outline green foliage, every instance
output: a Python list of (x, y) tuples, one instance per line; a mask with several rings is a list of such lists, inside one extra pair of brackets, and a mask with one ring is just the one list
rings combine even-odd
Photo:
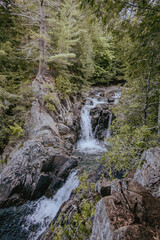
[[(16, 87), (18, 89), (14, 89), (14, 85), (13, 85), (11, 85), (9, 89), (13, 88), (11, 87), (13, 86), (14, 94), (10, 92), (5, 90), (7, 88), (0, 88), (0, 140), (0, 153), (11, 138), (12, 142), (16, 141), (17, 137), (19, 137), (18, 131), (17, 134), (12, 135), (15, 126), (15, 130), (16, 130), (16, 126), (18, 127), (19, 125), (19, 131), (22, 132), (20, 128), (24, 128), (23, 127), (25, 120), (25, 114), (27, 110), (31, 107), (32, 95), (31, 89), (28, 82), (23, 83), (19, 84), (18, 88)], [(12, 129), (13, 123), (16, 124)]]
[(48, 90), (44, 97), (43, 96), (43, 100), (47, 107), (49, 111), (53, 111), (54, 112), (56, 108), (57, 98), (55, 95), (54, 90), (54, 89), (49, 86), (46, 86), (47, 90)]
[(55, 225), (50, 225), (50, 229), (54, 234), (54, 239), (59, 240), (63, 239), (64, 240), (72, 239), (79, 240), (88, 240), (91, 233), (92, 227), (92, 217), (94, 216), (95, 212), (96, 202), (97, 204), (98, 199), (95, 193), (94, 192), (95, 184), (91, 183), (91, 181), (89, 180), (86, 172), (84, 172), (82, 176), (80, 178), (80, 184), (78, 188), (76, 190), (74, 194), (75, 195), (76, 201), (74, 205), (74, 208), (68, 217), (67, 215), (61, 213)]
[(105, 155), (103, 156), (102, 161), (106, 168), (109, 173), (110, 177), (113, 177), (115, 173), (121, 171), (125, 173), (125, 175), (130, 171), (137, 168), (137, 166), (142, 164), (140, 159), (143, 151), (148, 149), (148, 148), (157, 146), (157, 138), (156, 134), (157, 130), (157, 125), (155, 128), (155, 123), (157, 119), (153, 113), (155, 107), (152, 104), (152, 109), (151, 113), (147, 116), (147, 125), (143, 124), (143, 116), (144, 112), (143, 99), (142, 100), (143, 94), (139, 95), (138, 85), (133, 88), (124, 89), (118, 104), (112, 110), (116, 117), (112, 124), (111, 129), (112, 135), (109, 140), (110, 146), (111, 144), (111, 149), (107, 151)]
[[(147, 126), (143, 126), (138, 128), (134, 127), (134, 128), (126, 124), (125, 125), (120, 127), (116, 130), (115, 129), (113, 124), (112, 129), (114, 135), (109, 141), (111, 145), (112, 149), (110, 150), (103, 156), (102, 161), (108, 171), (111, 178), (115, 175), (114, 174), (122, 171), (126, 176), (131, 169), (136, 169), (138, 165), (142, 165), (141, 164), (140, 158), (143, 151), (149, 149), (147, 148), (156, 146), (157, 142), (154, 140), (156, 139), (152, 132), (149, 130)], [(117, 128), (117, 121), (115, 124)]]
[(59, 90), (63, 95), (63, 96), (67, 95), (69, 96), (73, 93), (72, 89), (73, 91), (73, 86), (70, 81), (68, 77), (66, 75), (66, 77), (62, 75), (59, 75), (56, 79), (56, 86), (57, 90)]
[(23, 134), (23, 130), (20, 125), (19, 125), (16, 123), (14, 123), (14, 126), (9, 126), (10, 130), (11, 128), (12, 133), (10, 134), (15, 135), (18, 137), (18, 138), (22, 136)]
[(15, 6), (14, 11), (12, 7), (13, 2), (8, 1), (4, 1), (3, 4), (0, 4), (0, 29), (1, 33), (0, 38), (0, 98), (0, 154), (8, 142), (10, 138), (15, 139), (17, 136), (12, 135), (13, 132), (9, 126), (13, 126), (13, 123), (17, 124), (21, 127), (23, 127), (24, 121), (24, 115), (27, 110), (31, 105), (31, 92), (30, 85), (31, 81), (27, 81), (32, 77), (29, 75), (33, 65), (25, 59), (25, 55), (21, 49), (21, 45), (23, 41), (24, 37), (26, 33), (26, 27), (22, 26), (22, 22), (20, 17), (15, 15), (16, 8)]

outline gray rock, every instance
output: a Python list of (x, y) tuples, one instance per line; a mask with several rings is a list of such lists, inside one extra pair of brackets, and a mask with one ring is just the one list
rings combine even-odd
[(41, 141), (31, 139), (25, 142), (22, 148), (15, 152), (5, 168), (3, 170), (1, 174), (0, 183), (0, 207), (8, 206), (9, 204), (12, 205), (21, 201), (17, 197), (13, 198), (13, 194), (19, 194), (19, 197), (24, 199), (34, 199), (38, 198), (43, 195), (49, 185), (51, 181), (50, 173), (52, 175), (57, 174), (65, 180), (68, 175), (71, 168), (75, 166), (76, 161), (69, 158), (64, 155), (57, 154), (57, 150), (53, 148), (46, 148), (42, 145)]
[(69, 134), (65, 135), (64, 139), (68, 142), (72, 144), (76, 144), (75, 143), (77, 139), (75, 135), (76, 134)]
[(94, 219), (93, 227), (92, 230), (92, 234), (90, 238), (90, 240), (113, 240), (113, 232), (109, 219), (106, 209), (105, 203), (102, 198), (97, 204), (96, 209), (96, 213)]
[(104, 177), (103, 179), (99, 180), (96, 184), (95, 190), (99, 193), (102, 197), (111, 195), (111, 182), (106, 180)]
[(74, 114), (70, 113), (65, 117), (65, 122), (68, 127), (72, 127), (73, 125), (73, 115)]
[(115, 102), (114, 101), (114, 98), (108, 98), (108, 102), (111, 103)]
[(141, 160), (144, 161), (143, 167), (141, 168), (139, 167), (136, 172), (134, 176), (134, 180), (141, 184), (143, 186), (148, 190), (155, 196), (160, 197), (160, 148), (158, 147), (154, 148), (152, 148), (147, 151), (143, 153), (142, 158)]
[(30, 126), (28, 130), (30, 135), (31, 136), (38, 137), (41, 131), (43, 130), (47, 130), (51, 131), (54, 136), (58, 135), (58, 131), (56, 123), (50, 115), (42, 108), (38, 102), (39, 101), (35, 101), (32, 103), (31, 114), (30, 123), (28, 123)]
[(68, 176), (72, 168), (76, 167), (78, 165), (78, 161), (77, 158), (72, 158), (70, 159), (64, 163), (60, 169), (58, 174), (56, 175), (61, 178), (65, 178), (65, 180)]
[(49, 186), (45, 192), (45, 196), (50, 197), (52, 197), (55, 193), (55, 192), (64, 182), (65, 181), (61, 178), (59, 178), (54, 175), (52, 178), (51, 182)]
[(68, 134), (70, 132), (70, 128), (63, 124), (58, 124), (59, 133), (62, 135)]
[[(79, 127), (80, 109), (79, 101), (75, 99), (73, 104), (68, 97), (62, 101), (59, 99), (57, 94), (53, 91), (56, 101), (56, 110), (52, 117), (46, 108), (43, 99), (47, 91), (45, 83), (46, 81), (50, 86), (52, 90), (53, 86), (49, 79), (49, 78), (39, 81), (34, 79), (32, 86), (34, 94), (34, 97), (31, 110), (26, 114), (25, 133), (25, 138), (23, 143), (19, 141), (15, 147), (8, 146), (5, 148), (3, 159), (7, 156), (7, 164), (2, 166), (0, 169), (1, 172), (0, 177), (0, 206), (7, 206), (21, 203), (28, 199), (34, 199), (38, 198), (44, 194), (51, 184), (52, 192), (54, 192), (53, 188), (56, 188), (58, 183), (53, 183), (53, 178), (59, 176), (61, 180), (60, 182), (64, 182), (70, 171), (77, 163), (69, 155), (71, 154), (72, 146), (76, 138)], [(69, 126), (58, 124), (59, 121), (64, 122)]]

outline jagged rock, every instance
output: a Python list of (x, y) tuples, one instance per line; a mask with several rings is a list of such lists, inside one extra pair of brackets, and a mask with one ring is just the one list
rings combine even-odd
[(32, 104), (31, 113), (30, 119), (28, 125), (28, 130), (30, 137), (32, 136), (36, 137), (37, 135), (37, 138), (42, 130), (47, 130), (51, 131), (51, 132), (54, 136), (58, 136), (58, 131), (56, 123), (53, 119), (40, 105), (38, 101), (34, 101)]
[(136, 172), (134, 176), (134, 179), (148, 190), (155, 196), (159, 197), (160, 199), (160, 148), (158, 147), (154, 148), (152, 148), (147, 151), (143, 153), (142, 158), (141, 160), (144, 161), (143, 167), (141, 168), (139, 167)]
[(103, 179), (99, 180), (96, 184), (95, 190), (103, 197), (105, 196), (109, 196), (111, 193), (111, 182), (106, 180), (104, 177)]
[(63, 124), (59, 124), (58, 126), (59, 132), (61, 135), (64, 135), (69, 133), (70, 132), (70, 128)]
[(73, 125), (73, 115), (74, 114), (70, 113), (66, 115), (68, 116), (65, 117), (65, 123), (68, 127), (72, 127)]
[(65, 178), (65, 179), (67, 178), (69, 174), (71, 169), (77, 166), (78, 162), (77, 158), (72, 158), (70, 159), (64, 163), (60, 169), (58, 174), (56, 175), (61, 178)]
[(108, 102), (110, 103), (114, 103), (114, 98), (108, 98)]
[[(42, 145), (41, 141), (32, 139), (25, 142), (23, 146), (19, 150), (15, 152), (5, 168), (3, 170), (1, 174), (0, 185), (0, 207), (3, 207), (15, 204), (15, 203), (21, 201), (17, 197), (13, 198), (13, 194), (19, 194), (19, 197), (24, 199), (34, 199), (38, 198), (43, 195), (49, 185), (51, 181), (51, 175), (58, 175), (65, 180), (69, 173), (69, 170), (76, 165), (75, 160), (69, 159), (71, 158), (65, 156), (58, 153), (57, 149), (51, 148), (46, 148)], [(68, 164), (65, 162), (68, 161)]]
[(50, 197), (52, 197), (55, 193), (55, 192), (59, 187), (60, 189), (60, 187), (64, 181), (62, 178), (59, 178), (54, 175), (52, 178), (51, 182), (49, 186), (45, 192), (45, 196)]
[(122, 239), (126, 240), (143, 239), (147, 240), (154, 239), (159, 239), (160, 235), (160, 224), (159, 226), (160, 218), (160, 200), (154, 197), (147, 191), (135, 181), (128, 179), (124, 180), (116, 180), (111, 183), (111, 195), (103, 198), (99, 201), (96, 207), (96, 212), (90, 240), (117, 240)]
[(110, 111), (107, 104), (98, 104), (97, 107), (93, 108), (90, 112), (91, 112), (92, 120), (91, 120), (93, 132), (95, 133), (96, 138), (100, 139), (98, 140), (102, 140), (106, 137), (107, 131), (106, 129), (108, 128), (109, 120), (111, 112)]
[(75, 143), (77, 139), (75, 135), (73, 134), (69, 134), (65, 135), (64, 139), (68, 141), (66, 142), (72, 143), (70, 144), (74, 144)]
[(39, 178), (35, 184), (34, 192), (32, 194), (32, 198), (33, 200), (38, 198), (42, 196), (43, 195), (45, 191), (48, 187), (51, 181), (51, 179), (49, 175), (47, 174), (41, 174), (39, 177)]
[[(61, 182), (64, 182), (69, 173), (69, 170), (76, 165), (74, 160), (70, 157), (73, 143), (76, 139), (79, 128), (80, 109), (80, 105), (76, 98), (72, 101), (68, 98), (62, 100), (59, 99), (56, 93), (54, 95), (56, 99), (56, 109), (54, 113), (52, 113), (46, 109), (43, 99), (48, 90), (43, 82), (43, 81), (34, 80), (32, 85), (34, 96), (31, 110), (27, 112), (26, 116), (25, 131), (25, 138), (22, 143), (19, 141), (17, 145), (11, 148), (7, 146), (2, 158), (7, 160), (7, 164), (0, 167), (0, 206), (3, 207), (21, 203), (28, 199), (35, 199), (43, 195), (51, 183), (52, 192), (54, 192), (53, 187), (56, 189), (58, 183), (53, 183), (53, 178), (58, 175), (62, 176)], [(53, 85), (47, 77), (47, 82), (52, 89)], [(58, 124), (59, 120), (61, 124)], [(66, 161), (68, 161), (68, 166), (66, 162)], [(66, 124), (65, 126), (62, 122)]]

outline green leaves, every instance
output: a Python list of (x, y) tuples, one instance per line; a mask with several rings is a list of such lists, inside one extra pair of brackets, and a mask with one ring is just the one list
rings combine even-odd
[(10, 124), (9, 128), (11, 129), (12, 133), (12, 135), (16, 135), (18, 138), (22, 136), (23, 134), (23, 130), (20, 125), (19, 125), (16, 123), (14, 123), (14, 126), (11, 126)]

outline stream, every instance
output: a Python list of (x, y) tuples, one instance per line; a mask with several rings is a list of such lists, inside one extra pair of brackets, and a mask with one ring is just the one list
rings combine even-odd
[[(37, 200), (33, 201), (29, 201), (21, 206), (0, 209), (0, 239), (5, 240), (36, 240), (44, 232), (56, 215), (63, 203), (68, 200), (70, 196), (72, 191), (79, 185), (79, 181), (76, 175), (77, 174), (76, 170), (70, 173), (70, 174), (66, 182), (57, 192), (52, 198), (47, 198), (44, 196)], [(106, 146), (104, 140), (98, 140), (96, 137), (99, 121), (98, 122), (96, 127), (93, 132), (92, 125), (91, 110), (95, 108), (99, 104), (108, 104), (108, 99), (104, 99), (100, 98), (100, 93), (97, 93), (95, 97), (88, 97), (81, 111), (81, 133), (79, 141), (76, 144), (76, 148), (75, 155), (80, 157), (80, 161), (79, 166), (82, 169), (86, 169), (90, 171), (97, 168), (99, 164), (98, 160), (106, 150)], [(109, 127), (112, 121), (112, 113), (110, 113), (108, 123), (105, 130), (105, 140), (110, 136), (110, 132)], [(114, 100), (115, 105), (120, 97), (120, 93), (115, 93)]]

